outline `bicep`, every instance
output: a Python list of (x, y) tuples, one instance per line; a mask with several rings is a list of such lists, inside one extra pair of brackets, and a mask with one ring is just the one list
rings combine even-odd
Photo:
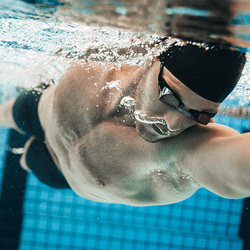
[(246, 134), (242, 135), (238, 135), (230, 137), (218, 138), (209, 142), (205, 145), (204, 149), (200, 151), (199, 158), (200, 164), (200, 168), (197, 172), (199, 177), (198, 178), (201, 185), (216, 194), (223, 197), (228, 198), (241, 198), (250, 196), (250, 182), (249, 178), (250, 174), (250, 134)]

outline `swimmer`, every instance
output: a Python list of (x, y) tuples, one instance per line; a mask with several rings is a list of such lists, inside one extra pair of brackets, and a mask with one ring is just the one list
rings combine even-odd
[(127, 204), (138, 206), (162, 205), (179, 202), (188, 198), (202, 187), (222, 197), (236, 199), (250, 196), (250, 134), (241, 135), (233, 129), (214, 123), (213, 118), (217, 113), (222, 102), (232, 91), (240, 78), (246, 59), (245, 54), (214, 46), (187, 43), (180, 45), (174, 44), (163, 51), (156, 57), (149, 60), (142, 66), (125, 65), (118, 67), (93, 63), (82, 64), (76, 60), (62, 77), (59, 84), (41, 85), (34, 90), (28, 91), (17, 98), (0, 105), (1, 125), (10, 127), (31, 136), (25, 145), (25, 149), (20, 162), (23, 168), (34, 173), (44, 183), (55, 188), (70, 188), (80, 196), (96, 201)]

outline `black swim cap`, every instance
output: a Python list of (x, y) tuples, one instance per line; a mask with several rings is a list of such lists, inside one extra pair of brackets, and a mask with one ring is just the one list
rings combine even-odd
[(246, 61), (246, 54), (238, 51), (235, 51), (217, 46), (193, 43), (184, 43), (184, 45), (176, 43), (168, 48), (157, 57), (169, 71), (184, 84), (193, 91), (204, 98), (214, 102), (220, 103), (232, 92), (240, 78)]

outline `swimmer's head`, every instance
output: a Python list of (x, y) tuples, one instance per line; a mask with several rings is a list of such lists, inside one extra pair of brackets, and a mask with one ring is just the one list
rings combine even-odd
[(158, 60), (149, 61), (145, 68), (147, 73), (137, 87), (135, 97), (136, 101), (135, 114), (137, 133), (144, 139), (151, 142), (155, 142), (159, 140), (179, 135), (188, 128), (201, 124), (203, 126), (213, 121), (212, 117), (217, 113), (222, 101), (229, 95), (236, 85), (241, 75), (246, 59), (245, 53), (242, 53), (217, 46), (207, 46), (187, 42), (182, 45), (175, 44), (167, 48), (158, 56)]
[(180, 45), (176, 43), (169, 47), (158, 56), (158, 58), (161, 62), (174, 76), (195, 93), (210, 101), (220, 103), (232, 92), (240, 78), (246, 61), (246, 54), (240, 52), (231, 50), (217, 46), (189, 43), (184, 43)]

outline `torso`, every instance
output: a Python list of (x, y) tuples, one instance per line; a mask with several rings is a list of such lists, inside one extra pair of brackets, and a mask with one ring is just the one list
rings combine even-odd
[[(118, 70), (113, 69), (105, 70), (101, 66), (87, 67), (73, 66), (70, 74), (66, 74), (58, 86), (51, 87), (43, 94), (39, 107), (39, 113), (49, 147), (55, 161), (74, 191), (81, 196), (98, 201), (120, 203), (135, 205), (152, 205), (173, 203), (186, 199), (202, 186), (201, 182), (194, 177), (197, 165), (193, 164), (190, 156), (203, 138), (215, 136), (213, 130), (201, 127), (193, 128), (181, 135), (154, 143), (147, 142), (138, 135), (133, 123), (133, 118), (128, 110), (118, 105), (124, 96), (129, 95), (134, 91), (132, 82), (136, 82), (140, 76), (141, 68), (136, 66), (127, 66)], [(111, 82), (111, 85), (106, 84)]]

